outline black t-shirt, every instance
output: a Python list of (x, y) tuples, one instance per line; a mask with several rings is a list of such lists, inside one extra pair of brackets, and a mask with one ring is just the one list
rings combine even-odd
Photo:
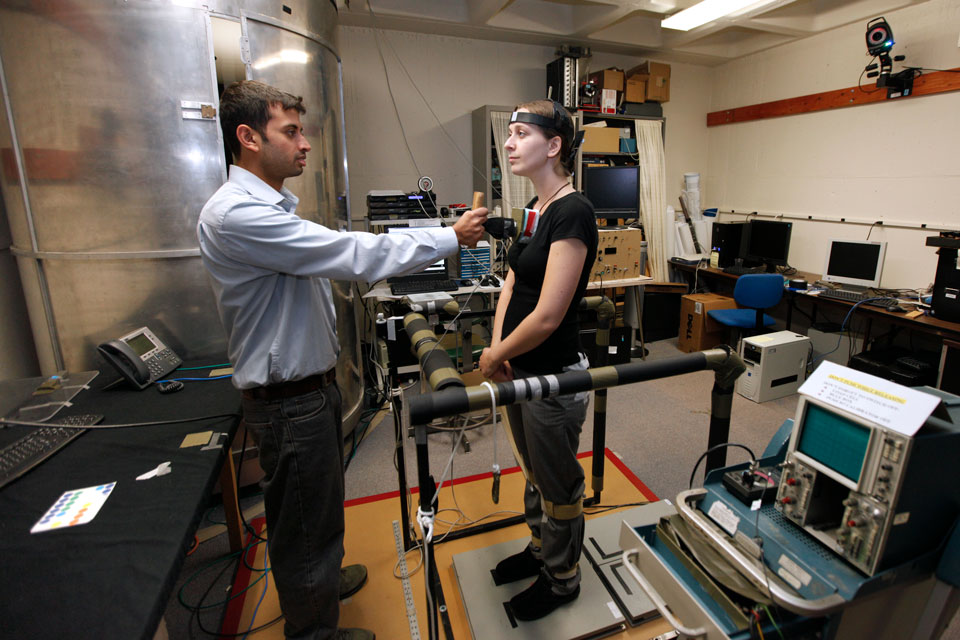
[(541, 293), (551, 244), (555, 241), (573, 238), (581, 240), (588, 248), (575, 294), (558, 328), (542, 343), (529, 352), (515, 356), (509, 360), (512, 365), (526, 372), (541, 375), (561, 372), (563, 367), (578, 362), (581, 349), (579, 337), (578, 306), (584, 294), (592, 265), (596, 260), (598, 234), (593, 206), (581, 193), (574, 192), (553, 202), (542, 217), (532, 238), (526, 243), (515, 242), (508, 253), (508, 264), (515, 274), (513, 292), (504, 318), (501, 339), (505, 339), (536, 306)]

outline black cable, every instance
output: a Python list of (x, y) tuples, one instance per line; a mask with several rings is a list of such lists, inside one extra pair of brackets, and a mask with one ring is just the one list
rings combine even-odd
[[(241, 472), (247, 447), (247, 432), (245, 424), (243, 424), (244, 431), (243, 442), (240, 460), (237, 466), (236, 475), (236, 483), (237, 491), (239, 491)], [(245, 530), (251, 535), (263, 542), (266, 542), (266, 538), (261, 537), (246, 520), (243, 511), (238, 503), (237, 507)], [(258, 570), (246, 564), (245, 553), (242, 557), (245, 566), (251, 570)], [(227, 455), (232, 455), (232, 449), (228, 449)]]
[(858, 82), (858, 87), (861, 92), (869, 94), (879, 91), (879, 89), (875, 89), (869, 91), (863, 88), (862, 83), (863, 76), (866, 72), (866, 67), (873, 63), (874, 60), (876, 60), (877, 56), (873, 56), (868, 64), (861, 73)]
[(196, 617), (198, 626), (202, 632), (215, 637), (222, 638), (232, 638), (243, 637), (249, 634), (258, 632), (272, 626), (283, 619), (283, 615), (278, 616), (269, 622), (254, 628), (246, 630), (242, 633), (225, 633), (209, 630), (204, 627), (201, 619), (199, 613), (202, 608), (204, 601), (214, 586), (229, 565), (227, 563), (222, 570), (211, 583), (201, 598), (199, 604), (194, 610)]
[(947, 72), (960, 73), (960, 69), (941, 69), (918, 67), (914, 67), (908, 66), (904, 69), (920, 71), (921, 72), (925, 71), (942, 72)]
[(35, 427), (56, 427), (88, 430), (95, 429), (110, 429), (155, 426), (210, 420), (229, 417), (240, 418), (240, 414), (234, 413), (229, 413), (174, 419), (134, 423), (105, 424), (93, 425), (79, 425), (58, 423), (54, 421), (48, 422), (37, 422), (0, 418), (0, 425), (9, 425)]
[[(215, 637), (239, 637), (262, 630), (274, 624), (282, 619), (282, 615), (267, 623), (253, 629), (248, 630), (241, 634), (226, 634), (209, 630), (204, 627), (200, 615), (201, 610), (223, 606), (238, 597), (239, 593), (218, 604), (204, 606), (204, 602), (218, 581), (224, 573), (232, 564), (227, 562), (211, 582), (196, 605), (191, 605), (185, 602), (182, 597), (183, 585), (178, 596), (178, 600), (182, 606), (194, 614), (190, 618), (196, 617), (198, 626), (202, 632)], [(257, 542), (247, 546), (240, 552), (230, 553), (204, 567), (194, 577), (207, 568), (222, 560), (226, 560), (237, 554), (245, 555), (250, 549), (262, 543)]]
[(704, 452), (698, 459), (694, 467), (689, 480), (689, 488), (692, 488), (695, 475), (700, 463), (711, 453), (721, 448), (733, 446), (744, 449), (750, 455), (751, 463), (756, 463), (756, 457), (753, 452), (749, 448), (742, 444), (725, 442), (715, 445)]
[(588, 510), (584, 508), (584, 515), (594, 515), (625, 507), (641, 506), (652, 502), (648, 501), (644, 501), (642, 502), (637, 502), (614, 505), (601, 505), (603, 504), (594, 505)]

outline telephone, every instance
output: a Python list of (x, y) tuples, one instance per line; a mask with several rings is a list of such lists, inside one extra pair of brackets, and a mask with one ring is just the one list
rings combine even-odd
[(118, 339), (105, 342), (97, 347), (99, 353), (132, 385), (141, 390), (168, 374), (182, 364), (182, 360), (146, 327), (142, 327)]

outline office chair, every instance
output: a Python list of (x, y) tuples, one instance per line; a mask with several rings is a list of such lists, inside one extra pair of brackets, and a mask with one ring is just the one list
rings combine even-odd
[(757, 333), (776, 322), (763, 311), (777, 305), (783, 296), (783, 279), (780, 274), (763, 274), (748, 274), (738, 277), (734, 291), (734, 299), (738, 306), (744, 308), (709, 310), (708, 316), (731, 329), (732, 345), (738, 348), (739, 339), (743, 335)]

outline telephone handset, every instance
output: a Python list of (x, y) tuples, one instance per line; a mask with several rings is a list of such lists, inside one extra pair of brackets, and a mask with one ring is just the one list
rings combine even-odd
[(182, 364), (182, 360), (146, 327), (145, 326), (115, 340), (111, 340), (101, 344), (97, 348), (99, 353), (132, 385), (141, 390), (168, 374)]

